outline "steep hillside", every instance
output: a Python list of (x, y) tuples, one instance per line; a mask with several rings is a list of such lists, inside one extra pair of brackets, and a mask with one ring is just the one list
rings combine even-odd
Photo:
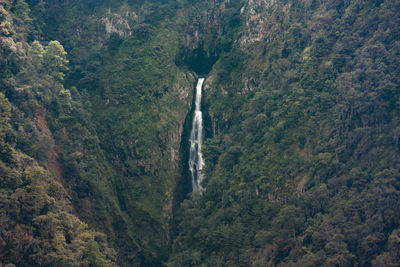
[[(115, 30), (122, 23), (118, 12), (125, 14), (126, 6), (114, 12), (105, 8), (100, 13), (92, 14), (90, 3), (69, 3), (78, 9), (62, 9), (64, 3), (35, 1), (10, 1), (1, 4), (2, 10), (2, 73), (2, 90), (12, 104), (11, 123), (15, 137), (4, 137), (11, 147), (6, 146), (7, 151), (15, 147), (16, 151), (4, 155), (11, 162), (16, 153), (24, 153), (30, 156), (35, 165), (41, 166), (43, 173), (36, 174), (35, 179), (45, 179), (51, 173), (55, 183), (62, 184), (64, 188), (58, 196), (61, 200), (65, 198), (67, 210), (71, 213), (70, 200), (73, 205), (73, 211), (90, 226), (107, 234), (107, 238), (118, 253), (118, 262), (123, 265), (157, 264), (167, 257), (174, 188), (180, 178), (179, 148), (183, 122), (189, 109), (191, 89), (194, 78), (191, 74), (186, 74), (173, 67), (175, 56), (174, 52), (176, 40), (172, 31), (143, 23), (134, 28), (141, 34), (133, 38), (125, 29)], [(6, 256), (0, 262), (20, 264), (24, 262), (8, 256), (7, 251), (13, 247), (5, 237), (4, 242)], [(58, 228), (60, 233), (77, 236), (85, 230), (71, 227), (67, 229)], [(84, 28), (85, 38), (76, 30), (74, 35), (66, 31), (73, 29), (74, 23)], [(71, 18), (79, 13), (86, 14), (88, 19), (77, 22)], [(55, 246), (41, 250), (42, 255), (59, 248)], [(33, 227), (32, 218), (27, 218), (20, 222)], [(64, 12), (71, 12), (62, 17), (68, 21), (63, 24), (57, 20)], [(26, 257), (31, 257), (30, 245), (26, 246)], [(3, 208), (7, 215), (12, 208), (8, 205)], [(92, 22), (98, 29), (86, 28)], [(59, 242), (69, 244), (71, 237)], [(21, 203), (33, 208), (28, 200)], [(57, 33), (52, 32), (54, 26), (59, 26)], [(36, 238), (33, 228), (28, 233)], [(16, 256), (25, 257), (19, 250)], [(47, 208), (37, 214), (47, 213)], [(160, 46), (157, 40), (165, 40)], [(70, 38), (63, 39), (68, 33)], [(110, 63), (101, 65), (101, 61)], [(169, 72), (169, 76), (160, 75)], [(68, 52), (64, 51), (64, 44)]]
[(399, 122), (399, 27), (400, 1), (249, 1), (240, 8), (241, 23), (235, 34), (237, 36), (230, 50), (221, 54), (206, 82), (206, 105), (211, 116), (213, 137), (205, 141), (204, 150), (206, 169), (205, 192), (184, 202), (180, 217), (179, 235), (175, 241), (169, 266), (396, 266), (400, 259), (398, 254), (400, 189), (398, 132)]
[(71, 196), (63, 187), (68, 181), (64, 175), (57, 140), (53, 129), (60, 125), (57, 121), (61, 121), (75, 112), (75, 121), (85, 116), (81, 103), (76, 101), (78, 93), (64, 88), (62, 82), (68, 61), (62, 45), (56, 41), (51, 41), (45, 47), (36, 41), (31, 43), (27, 42), (29, 32), (32, 28), (28, 5), (22, 1), (2, 1), (0, 7), (0, 80), (0, 196), (0, 265), (13, 266), (115, 266), (116, 256), (115, 250), (109, 247), (105, 233), (96, 232), (83, 221), (76, 216), (71, 204)]
[[(399, 88), (400, 36), (400, 0), (360, 1), (331, 0), (327, 1), (258, 0), (182, 1), (2, 0), (0, 6), (0, 264), (10, 263), (20, 266), (369, 266), (396, 266), (400, 260), (400, 164), (400, 92)], [(206, 139), (202, 149), (205, 162), (203, 192), (189, 192), (187, 153), (193, 108), (193, 90), (198, 77), (206, 77), (202, 104)]]

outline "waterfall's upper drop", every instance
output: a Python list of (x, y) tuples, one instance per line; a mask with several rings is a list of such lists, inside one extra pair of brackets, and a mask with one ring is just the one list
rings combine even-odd
[(193, 191), (203, 190), (201, 183), (204, 177), (201, 171), (203, 169), (204, 163), (202, 154), (201, 149), (203, 141), (204, 135), (203, 122), (203, 118), (201, 109), (202, 87), (205, 78), (199, 78), (196, 86), (195, 103), (195, 107), (193, 119), (191, 132), (189, 142), (190, 140), (189, 165), (189, 171), (191, 175), (191, 179)]

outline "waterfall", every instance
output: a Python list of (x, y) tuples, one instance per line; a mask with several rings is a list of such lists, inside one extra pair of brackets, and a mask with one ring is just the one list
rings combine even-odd
[(195, 103), (195, 108), (190, 136), (189, 170), (191, 175), (191, 179), (193, 191), (199, 191), (203, 190), (201, 183), (204, 177), (201, 171), (203, 169), (204, 163), (201, 150), (204, 135), (203, 124), (203, 118), (201, 109), (202, 87), (205, 78), (199, 78), (196, 88)]

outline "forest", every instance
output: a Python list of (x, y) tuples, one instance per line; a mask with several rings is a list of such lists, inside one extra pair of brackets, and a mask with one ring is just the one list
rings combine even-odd
[[(272, 266), (338, 266), (397, 267), (400, 263), (400, 0), (212, 0), (0, 0), (0, 266)], [(202, 100), (205, 136), (202, 151), (204, 162), (202, 191), (193, 191), (188, 174), (188, 150), (196, 81), (200, 77), (205, 78)]]

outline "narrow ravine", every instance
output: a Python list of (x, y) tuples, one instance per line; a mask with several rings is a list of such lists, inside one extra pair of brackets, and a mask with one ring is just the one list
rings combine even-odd
[(189, 170), (191, 177), (192, 187), (193, 191), (199, 191), (203, 190), (201, 183), (203, 179), (203, 175), (201, 171), (203, 169), (204, 163), (201, 149), (204, 136), (203, 121), (203, 117), (201, 109), (202, 87), (205, 78), (199, 78), (196, 87), (195, 104), (194, 117), (193, 115), (192, 127), (189, 141), (190, 141), (189, 164)]

